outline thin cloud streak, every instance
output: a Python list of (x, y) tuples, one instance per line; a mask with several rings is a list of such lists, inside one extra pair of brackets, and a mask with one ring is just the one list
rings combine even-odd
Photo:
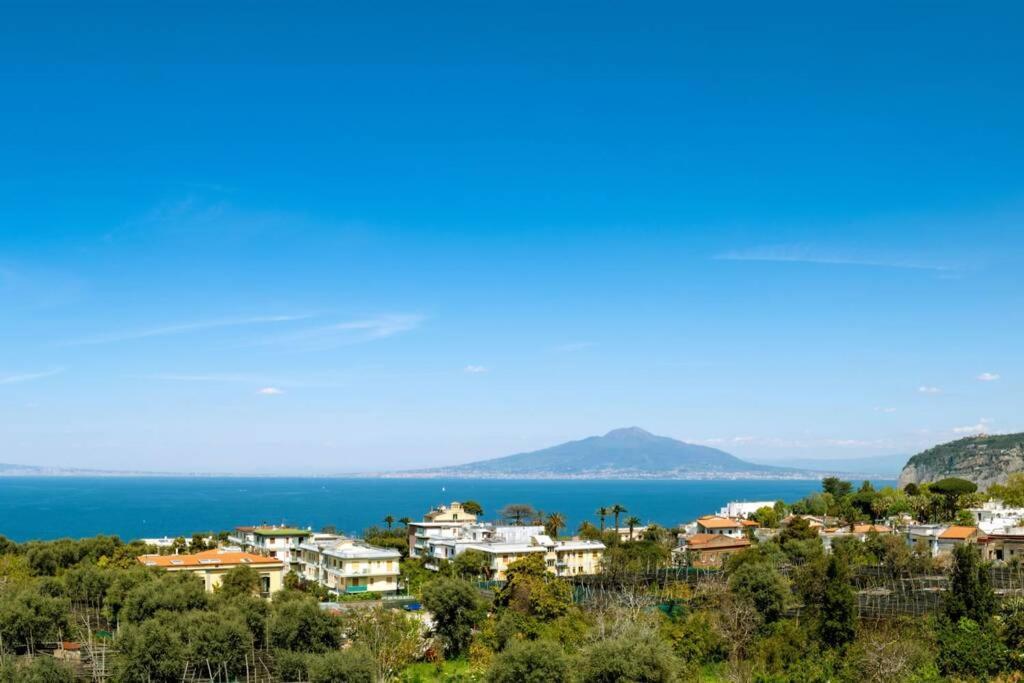
[(801, 263), (828, 265), (851, 266), (948, 272), (954, 270), (952, 266), (908, 259), (878, 257), (850, 253), (822, 251), (811, 247), (798, 245), (781, 245), (730, 251), (714, 256), (714, 260), (762, 262)]
[(49, 370), (33, 373), (28, 373), (4, 376), (0, 376), (0, 385), (4, 385), (28, 382), (54, 376), (64, 372), (66, 368), (54, 368)]
[(297, 350), (308, 351), (325, 350), (342, 346), (364, 343), (389, 338), (415, 329), (425, 320), (424, 316), (416, 314), (392, 314), (316, 327), (266, 338), (253, 344), (259, 346), (273, 346), (290, 347)]
[(231, 373), (155, 373), (153, 374), (132, 376), (136, 379), (155, 381), (190, 383), (201, 383), (248, 384), (260, 387), (319, 388), (338, 388), (346, 385), (341, 380), (335, 381), (292, 379), (270, 376), (263, 374)]
[(256, 325), (292, 322), (312, 318), (312, 314), (294, 315), (257, 316), (192, 322), (140, 330), (118, 332), (62, 342), (59, 346), (72, 346), (95, 345), (157, 337), (177, 335), (215, 329)]

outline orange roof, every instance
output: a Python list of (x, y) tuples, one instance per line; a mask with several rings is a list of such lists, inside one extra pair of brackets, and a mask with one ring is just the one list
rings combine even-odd
[(884, 533), (889, 533), (893, 530), (883, 525), (869, 524), (855, 524), (853, 527), (853, 533), (869, 533), (873, 532), (881, 534)]
[(714, 548), (735, 547), (744, 547), (750, 545), (750, 541), (745, 538), (733, 538), (717, 534), (702, 534), (698, 533), (686, 538), (687, 545), (690, 549), (697, 550), (701, 550)]
[(192, 554), (174, 555), (143, 555), (136, 558), (139, 563), (148, 566), (153, 566), (170, 569), (183, 568), (204, 568), (220, 566), (257, 565), (282, 565), (279, 560), (250, 553), (234, 551), (224, 551), (215, 549)]
[(741, 528), (741, 523), (733, 519), (714, 516), (708, 516), (697, 519), (698, 524), (706, 528), (724, 529), (729, 528)]
[(747, 527), (760, 527), (760, 525), (757, 521), (742, 519), (738, 521), (742, 526)]
[(978, 530), (976, 526), (964, 526), (954, 525), (949, 527), (938, 536), (939, 539), (952, 540), (965, 540), (976, 534)]

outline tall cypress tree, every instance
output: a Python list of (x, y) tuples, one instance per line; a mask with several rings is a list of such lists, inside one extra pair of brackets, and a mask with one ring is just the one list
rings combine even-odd
[(856, 635), (856, 601), (849, 579), (848, 564), (838, 556), (831, 555), (827, 568), (820, 612), (819, 636), (824, 643), (833, 647), (841, 647), (852, 641)]
[(996, 602), (987, 565), (981, 561), (980, 552), (974, 544), (963, 544), (954, 548), (953, 565), (949, 586), (945, 598), (945, 614), (954, 624), (962, 618), (967, 617), (982, 625), (986, 624), (995, 611)]

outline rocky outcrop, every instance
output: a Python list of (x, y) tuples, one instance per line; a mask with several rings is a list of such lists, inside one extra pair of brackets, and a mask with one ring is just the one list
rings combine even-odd
[(1010, 474), (1024, 472), (1024, 434), (1001, 435), (969, 437), (937, 446), (913, 456), (903, 468), (898, 482), (901, 487), (909, 483), (921, 484), (949, 477), (956, 477), (975, 482), (981, 490), (994, 483), (1004, 483)]

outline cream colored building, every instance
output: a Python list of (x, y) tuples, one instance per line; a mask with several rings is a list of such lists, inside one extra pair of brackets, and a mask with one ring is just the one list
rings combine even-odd
[(476, 515), (466, 511), (461, 503), (456, 501), (447, 506), (441, 505), (424, 515), (424, 521), (429, 522), (474, 522), (478, 519)]
[(313, 535), (311, 531), (290, 527), (282, 526), (262, 525), (260, 526), (242, 526), (236, 527), (233, 533), (229, 535), (229, 542), (240, 546), (242, 550), (281, 560), (289, 570), (298, 571), (298, 549), (300, 544)]
[(299, 564), (299, 574), (304, 580), (319, 583), (332, 592), (340, 594), (350, 594), (366, 592), (387, 593), (397, 592), (400, 569), (399, 562), (402, 554), (397, 550), (373, 546), (361, 541), (336, 536), (328, 538), (321, 536), (300, 544), (298, 552)]
[(532, 536), (525, 542), (507, 542), (497, 541), (460, 544), (459, 553), (470, 550), (481, 551), (490, 557), (489, 578), (493, 580), (502, 581), (506, 579), (506, 572), (510, 564), (529, 555), (540, 555), (544, 560), (548, 571), (559, 576), (566, 576), (595, 574), (599, 572), (605, 548), (604, 544), (596, 541), (555, 541), (548, 536), (541, 534)]
[(174, 572), (187, 572), (202, 578), (207, 592), (212, 592), (220, 585), (224, 575), (237, 566), (249, 566), (258, 573), (260, 581), (259, 592), (264, 597), (268, 597), (283, 588), (283, 580), (286, 569), (284, 564), (281, 560), (228, 548), (183, 555), (142, 555), (136, 559), (142, 565)]

